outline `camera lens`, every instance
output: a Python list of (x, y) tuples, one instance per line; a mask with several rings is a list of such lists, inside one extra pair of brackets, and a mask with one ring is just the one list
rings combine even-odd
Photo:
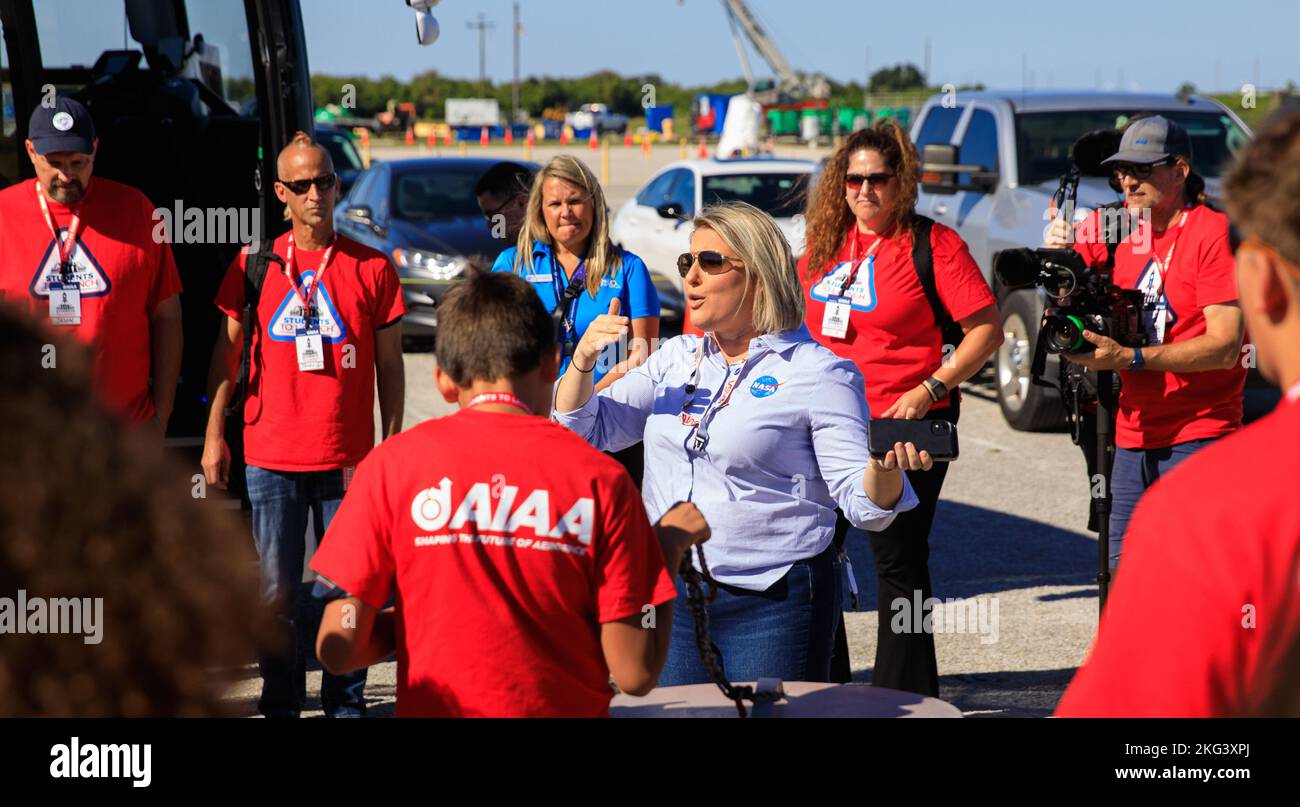
[(1077, 353), (1090, 344), (1083, 337), (1084, 324), (1079, 317), (1072, 315), (1055, 315), (1047, 318), (1044, 326), (1048, 331), (1048, 345), (1052, 353)]

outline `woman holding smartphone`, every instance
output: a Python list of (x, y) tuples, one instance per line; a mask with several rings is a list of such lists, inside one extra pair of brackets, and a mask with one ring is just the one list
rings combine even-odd
[[(853, 134), (829, 158), (807, 212), (807, 249), (798, 270), (807, 295), (807, 325), (814, 338), (837, 355), (853, 362), (865, 378), (865, 395), (872, 418), (943, 419), (956, 424), (960, 407), (959, 385), (979, 370), (1003, 341), (995, 298), (961, 237), (952, 229), (919, 216), (915, 210), (920, 169), (916, 148), (897, 124), (888, 120)], [(873, 684), (938, 697), (938, 675), (932, 634), (893, 632), (890, 606), (899, 598), (909, 601), (931, 597), (928, 538), (948, 464), (939, 462), (932, 469), (907, 472), (920, 504), (869, 537), (877, 569), (879, 625)], [(837, 650), (836, 680), (848, 679), (847, 644)], [(841, 517), (838, 528), (840, 543), (850, 524)]]

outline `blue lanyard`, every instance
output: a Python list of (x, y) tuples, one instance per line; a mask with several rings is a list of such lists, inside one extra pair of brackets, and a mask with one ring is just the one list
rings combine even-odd
[(552, 252), (550, 256), (552, 267), (551, 275), (553, 290), (556, 295), (556, 305), (553, 313), (559, 312), (567, 303), (568, 309), (562, 313), (564, 329), (566, 334), (572, 334), (576, 332), (576, 320), (578, 304), (585, 278), (585, 258), (581, 260), (567, 286), (561, 286), (564, 280), (563, 269)]

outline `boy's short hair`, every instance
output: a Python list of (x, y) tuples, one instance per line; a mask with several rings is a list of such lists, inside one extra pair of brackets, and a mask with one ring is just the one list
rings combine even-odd
[(486, 171), (478, 181), (474, 191), (475, 196), (487, 194), (499, 198), (507, 197), (517, 194), (528, 194), (534, 179), (534, 172), (522, 164), (509, 161), (504, 161), (496, 164)]
[(555, 324), (532, 287), (520, 277), (512, 273), (471, 270), (448, 293), (438, 305), (438, 329), (436, 351), (438, 365), (459, 387), (468, 387), (476, 380), (491, 381), (522, 376), (538, 367), (545, 352), (553, 349), (556, 343)]

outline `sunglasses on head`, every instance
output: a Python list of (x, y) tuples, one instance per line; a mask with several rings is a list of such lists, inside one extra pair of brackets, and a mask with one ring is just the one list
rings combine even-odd
[(321, 191), (326, 191), (334, 187), (336, 174), (330, 173), (310, 179), (291, 181), (280, 179), (279, 182), (296, 195), (301, 195), (307, 193), (313, 184)]
[(867, 183), (872, 187), (879, 187), (884, 185), (895, 176), (893, 173), (880, 173), (864, 174), (848, 173), (845, 177), (845, 183), (847, 188), (854, 190), (860, 189), (864, 182)]
[(724, 255), (715, 251), (707, 250), (694, 255), (688, 252), (680, 255), (677, 260), (677, 266), (681, 277), (685, 278), (694, 263), (698, 262), (702, 271), (708, 274), (720, 274), (731, 269), (729, 262), (742, 260), (736, 257)]
[(1148, 179), (1156, 166), (1171, 164), (1174, 162), (1174, 158), (1166, 158), (1154, 163), (1146, 164), (1124, 163), (1117, 163), (1113, 165), (1112, 171), (1112, 175), (1118, 178), (1122, 175), (1130, 176), (1140, 180)]

